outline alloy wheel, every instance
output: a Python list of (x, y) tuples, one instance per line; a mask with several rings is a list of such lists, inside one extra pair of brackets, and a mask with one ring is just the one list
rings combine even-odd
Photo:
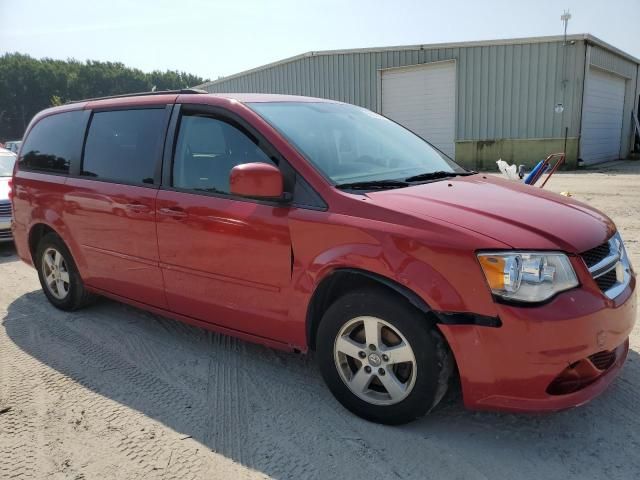
[(379, 318), (368, 316), (360, 316), (352, 319), (345, 323), (338, 333), (334, 345), (334, 358), (337, 369), (343, 382), (359, 398), (369, 403), (379, 405), (391, 405), (401, 402), (410, 394), (415, 384), (417, 371), (417, 364), (413, 350), (409, 343), (399, 330), (389, 323)]
[(54, 248), (50, 247), (45, 250), (42, 259), (42, 272), (46, 287), (52, 296), (59, 300), (63, 300), (69, 295), (70, 281), (70, 277), (68, 267), (66, 261), (61, 253)]

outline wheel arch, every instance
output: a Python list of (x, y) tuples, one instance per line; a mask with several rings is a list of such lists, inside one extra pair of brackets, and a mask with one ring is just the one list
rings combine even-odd
[(53, 223), (40, 220), (34, 222), (29, 228), (27, 235), (27, 244), (29, 249), (29, 253), (34, 266), (37, 266), (37, 262), (36, 255), (38, 244), (43, 237), (49, 233), (53, 233), (58, 236), (68, 249), (76, 266), (80, 273), (82, 278), (84, 278), (87, 270), (86, 262), (80, 247), (68, 233), (66, 225), (59, 221)]
[(346, 267), (335, 269), (321, 280), (315, 289), (307, 307), (306, 322), (306, 330), (307, 346), (314, 351), (316, 343), (317, 330), (324, 312), (335, 300), (349, 291), (368, 286), (382, 286), (394, 292), (403, 298), (420, 311), (427, 315), (431, 313), (432, 309), (420, 296), (410, 289), (394, 280), (380, 274), (357, 268)]
[(55, 233), (58, 237), (62, 238), (59, 232), (50, 225), (43, 222), (39, 222), (32, 225), (29, 230), (28, 235), (28, 242), (29, 252), (34, 265), (37, 265), (37, 260), (35, 256), (39, 243), (44, 236), (50, 233)]

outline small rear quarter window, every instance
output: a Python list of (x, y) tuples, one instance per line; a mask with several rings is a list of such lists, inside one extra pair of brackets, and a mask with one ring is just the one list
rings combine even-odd
[(78, 159), (84, 134), (85, 118), (83, 111), (79, 110), (51, 115), (43, 118), (34, 125), (24, 142), (19, 163), (20, 169), (41, 171), (51, 173), (68, 174), (71, 162)]

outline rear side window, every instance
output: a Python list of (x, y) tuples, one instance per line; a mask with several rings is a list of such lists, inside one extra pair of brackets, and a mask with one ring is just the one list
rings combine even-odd
[(166, 114), (163, 107), (153, 109), (121, 110), (94, 113), (90, 125), (85, 146), (82, 170), (81, 175), (95, 178), (130, 184), (153, 184), (157, 169), (162, 147)]
[(19, 163), (19, 169), (41, 171), (51, 173), (68, 174), (72, 160), (78, 160), (84, 134), (85, 118), (83, 110), (61, 113), (42, 118), (31, 130), (25, 141)]

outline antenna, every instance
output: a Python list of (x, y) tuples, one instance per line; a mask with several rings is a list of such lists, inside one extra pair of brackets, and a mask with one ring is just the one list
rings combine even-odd
[(560, 18), (564, 25), (564, 42), (566, 46), (567, 29), (568, 23), (571, 18), (571, 14), (570, 14), (569, 10), (565, 10), (561, 16)]

